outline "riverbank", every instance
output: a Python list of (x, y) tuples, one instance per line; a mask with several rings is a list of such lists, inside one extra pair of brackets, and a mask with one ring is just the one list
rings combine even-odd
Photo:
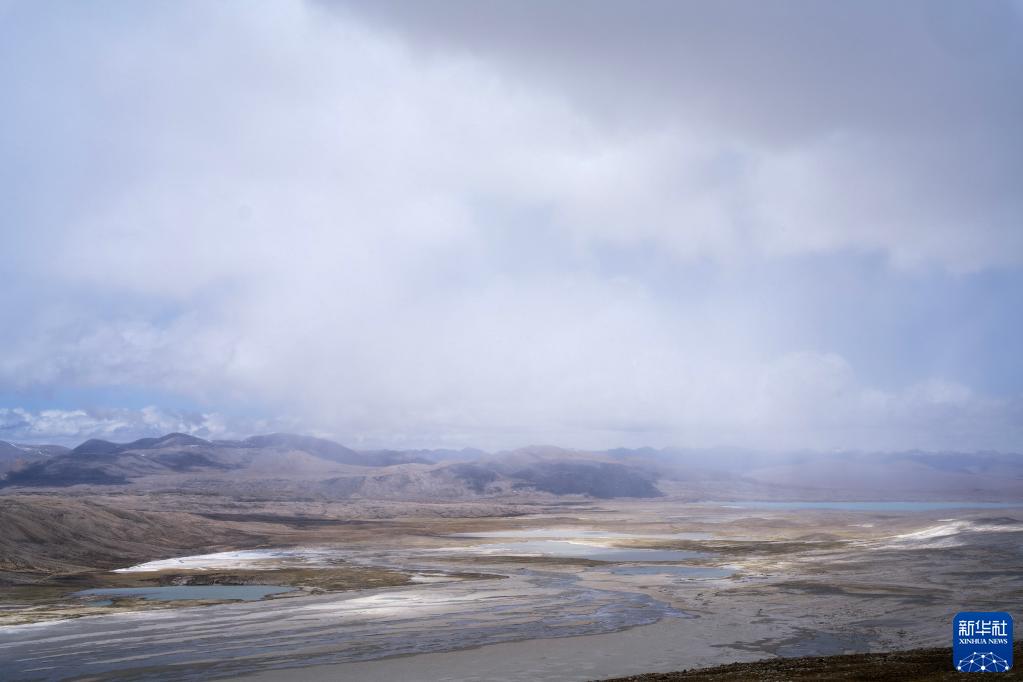
[[(251, 677), (279, 681), (357, 679), (369, 682), (503, 679), (509, 682), (591, 680), (770, 659), (781, 660), (940, 646), (948, 641), (950, 610), (965, 604), (977, 610), (1015, 610), (1012, 601), (1023, 586), (1019, 550), (1023, 519), (989, 510), (758, 509), (673, 500), (617, 501), (537, 509), (507, 517), (443, 516), (366, 519), (305, 515), (231, 517), (235, 532), (266, 542), (261, 548), (213, 547), (201, 554), (155, 555), (105, 571), (47, 577), (44, 584), (10, 586), (14, 598), (34, 590), (132, 589), (118, 600), (102, 593), (96, 602), (74, 598), (79, 618), (22, 607), (10, 614), (37, 622), (0, 627), (0, 665), (9, 679), (69, 679), (86, 669), (97, 675), (132, 676), (144, 669), (147, 677), (176, 680)], [(253, 600), (246, 586), (289, 585), (302, 590)], [(208, 597), (242, 597), (225, 603), (167, 602), (166, 597)], [(159, 590), (161, 600), (133, 598), (141, 588)]]

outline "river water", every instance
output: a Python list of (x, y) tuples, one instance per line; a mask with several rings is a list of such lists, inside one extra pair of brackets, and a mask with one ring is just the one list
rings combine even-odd
[(508, 641), (603, 633), (687, 615), (644, 594), (588, 588), (575, 575), (522, 569), (506, 578), (318, 595), (167, 610), (114, 614), (32, 625), (0, 628), (0, 665), (5, 680), (61, 680), (88, 674), (108, 678), (196, 680), (266, 669), (365, 660), (405, 654), (450, 650)]
[[(162, 570), (208, 570), (330, 567), (342, 563), (393, 568), (417, 573), (425, 583), (393, 588), (295, 596), (194, 607), (117, 613), (38, 624), (0, 627), (0, 666), (5, 680), (61, 680), (83, 675), (138, 679), (205, 679), (269, 669), (370, 660), (399, 655), (453, 650), (503, 642), (607, 633), (688, 615), (642, 592), (589, 586), (581, 577), (628, 569), (618, 564), (575, 566), (569, 571), (502, 563), (505, 557), (533, 556), (613, 562), (677, 562), (710, 555), (693, 551), (613, 547), (608, 541), (644, 537), (620, 533), (536, 529), (481, 537), (453, 536), (459, 546), (417, 550), (395, 549), (366, 552), (324, 547), (250, 550), (167, 559), (119, 569), (123, 572)], [(287, 587), (214, 585), (86, 590), (82, 598), (137, 596), (153, 599), (254, 599), (289, 591)], [(653, 563), (619, 575), (642, 575), (645, 567), (657, 574), (692, 577), (722, 577), (714, 568)], [(480, 571), (504, 577), (463, 581), (449, 574), (466, 571), (466, 563), (452, 558), (473, 556)]]

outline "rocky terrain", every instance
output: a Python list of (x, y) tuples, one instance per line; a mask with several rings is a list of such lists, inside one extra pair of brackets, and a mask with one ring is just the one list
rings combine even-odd
[[(669, 671), (775, 657), (785, 659), (930, 647), (947, 642), (949, 608), (1017, 611), (1020, 595), (1019, 540), (1023, 527), (1019, 508), (949, 508), (919, 504), (897, 512), (877, 504), (866, 508), (745, 506), (733, 503), (695, 503), (672, 497), (602, 499), (537, 492), (450, 500), (294, 499), (143, 489), (133, 483), (109, 486), (9, 487), (0, 496), (1, 536), (0, 623), (5, 643), (0, 659), (14, 679), (33, 679), (33, 661), (46, 659), (54, 680), (75, 676), (84, 664), (91, 671), (159, 670), (157, 678), (198, 680), (255, 673), (268, 680), (388, 679), (597, 679), (652, 670)], [(253, 601), (234, 601), (227, 595), (156, 601), (128, 596), (92, 600), (76, 596), (81, 590), (288, 586), (291, 592)], [(762, 679), (820, 678), (815, 659), (806, 659), (796, 670), (769, 663)], [(761, 669), (736, 667), (736, 680)], [(68, 650), (68, 636), (80, 643)]]
[(182, 552), (195, 547), (227, 545), (250, 545), (260, 542), (260, 536), (203, 517), (192, 510), (186, 512), (170, 509), (133, 509), (131, 504), (120, 504), (80, 497), (72, 498), (44, 495), (0, 497), (0, 516), (3, 520), (3, 530), (0, 534), (0, 582), (34, 582), (54, 575), (116, 567), (140, 558)]
[(76, 495), (44, 493), (0, 495), (0, 519), (4, 519), (0, 540), (0, 585), (49, 584), (71, 575), (103, 571), (151, 559), (232, 549), (319, 542), (335, 538), (340, 533), (351, 540), (415, 527), (419, 519), (451, 519), (452, 527), (458, 529), (458, 520), (521, 515), (534, 508), (479, 502), (472, 503), (332, 502), (246, 500), (227, 497), (170, 493), (146, 494), (94, 494), (84, 491)]
[[(962, 675), (951, 668), (952, 653), (950, 648), (931, 648), (886, 653), (858, 654), (824, 657), (805, 657), (730, 664), (711, 668), (665, 673), (655, 673), (616, 678), (606, 682), (781, 682), (791, 680), (818, 680), (856, 682), (937, 682), (947, 680), (963, 680)], [(1000, 680), (1023, 680), (1023, 673), (1017, 668), (996, 676)], [(1014, 659), (1019, 660), (1023, 653), (1023, 646), (1018, 641), (1014, 647)]]
[(0, 476), (9, 471), (22, 468), (29, 464), (41, 461), (53, 456), (69, 453), (69, 448), (56, 445), (38, 445), (16, 444), (0, 440)]

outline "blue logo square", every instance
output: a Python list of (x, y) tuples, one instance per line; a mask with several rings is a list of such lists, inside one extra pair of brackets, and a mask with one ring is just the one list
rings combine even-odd
[(960, 612), (955, 615), (953, 622), (953, 667), (960, 672), (1005, 672), (1012, 668), (1013, 640), (1013, 619), (1007, 612)]

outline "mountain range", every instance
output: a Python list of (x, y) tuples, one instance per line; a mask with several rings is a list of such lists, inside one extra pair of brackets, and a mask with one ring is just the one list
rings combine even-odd
[(12, 490), (98, 486), (289, 497), (423, 500), (575, 495), (593, 498), (681, 496), (691, 499), (874, 499), (1023, 500), (1023, 456), (991, 452), (971, 453), (905, 451), (897, 453), (767, 453), (741, 449), (622, 448), (603, 451), (571, 450), (547, 446), (490, 453), (479, 450), (355, 450), (327, 439), (282, 433), (254, 436), (241, 440), (207, 440), (186, 434), (174, 433), (121, 444), (93, 438), (71, 449), (59, 446), (0, 443), (0, 488)]

